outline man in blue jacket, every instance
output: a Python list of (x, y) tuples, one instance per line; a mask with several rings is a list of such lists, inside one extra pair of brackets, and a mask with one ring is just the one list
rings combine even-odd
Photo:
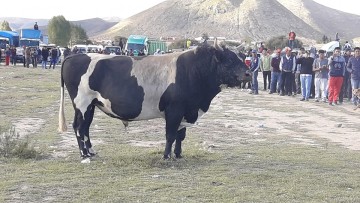
[[(354, 56), (350, 58), (347, 64), (347, 71), (351, 73), (351, 81), (352, 89), (359, 89), (360, 87), (360, 47), (355, 47), (354, 50)], [(353, 100), (354, 105), (357, 105), (359, 101), (359, 99), (357, 96), (353, 95), (352, 102)]]
[(259, 58), (258, 58), (256, 50), (252, 50), (252, 55), (250, 65), (250, 70), (252, 74), (252, 92), (251, 90), (250, 94), (258, 95), (258, 82), (257, 78), (258, 76), (259, 62)]

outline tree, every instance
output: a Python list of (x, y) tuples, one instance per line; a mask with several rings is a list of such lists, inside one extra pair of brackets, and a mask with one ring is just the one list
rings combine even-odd
[(12, 31), (12, 29), (10, 27), (8, 22), (4, 20), (1, 25), (0, 30)]
[(61, 16), (54, 16), (49, 22), (48, 27), (48, 31), (49, 41), (56, 44), (60, 46), (67, 46), (69, 43), (71, 35), (71, 31), (72, 31), (70, 22), (65, 19), (64, 16), (60, 15)]
[[(274, 50), (278, 48), (283, 48), (288, 46), (288, 37), (287, 37), (284, 35), (280, 36), (274, 37), (270, 39), (265, 43), (267, 48)], [(296, 39), (295, 38), (295, 42), (296, 48), (302, 47), (303, 45), (303, 44), (300, 40)]]
[(71, 29), (71, 42), (77, 44), (83, 44), (88, 42), (88, 37), (86, 31), (79, 25), (72, 24)]

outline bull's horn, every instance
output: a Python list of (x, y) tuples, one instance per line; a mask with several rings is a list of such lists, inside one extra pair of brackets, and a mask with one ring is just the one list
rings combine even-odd
[(219, 45), (217, 41), (217, 38), (215, 38), (214, 42), (214, 46), (216, 50), (223, 51), (223, 50)]

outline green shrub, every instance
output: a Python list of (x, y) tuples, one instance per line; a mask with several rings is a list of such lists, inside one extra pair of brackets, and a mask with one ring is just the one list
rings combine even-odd
[(41, 154), (35, 150), (34, 147), (29, 144), (29, 137), (23, 138), (20, 137), (19, 133), (16, 132), (14, 126), (9, 129), (4, 131), (0, 128), (0, 157), (11, 158), (31, 159), (36, 158)]

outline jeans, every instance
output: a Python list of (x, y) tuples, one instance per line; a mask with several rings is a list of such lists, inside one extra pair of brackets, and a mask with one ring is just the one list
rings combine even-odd
[(328, 88), (328, 79), (326, 78), (315, 78), (315, 98), (318, 99), (322, 98), (323, 101), (326, 101), (327, 94)]
[[(351, 79), (351, 81), (352, 89), (356, 89), (360, 88), (360, 80)], [(359, 103), (359, 99), (358, 97), (353, 95), (352, 100), (355, 105), (357, 105)]]
[(279, 92), (280, 90), (281, 74), (281, 72), (272, 72), (271, 75), (271, 83), (270, 92), (275, 93), (275, 92)]
[[(263, 76), (264, 86), (264, 90), (269, 89), (270, 89), (271, 79), (271, 71), (264, 71), (262, 72)], [(267, 82), (268, 80), (268, 84)]]
[(301, 88), (302, 97), (306, 99), (308, 99), (310, 96), (311, 87), (312, 75), (310, 74), (300, 74)]
[(258, 78), (257, 80), (258, 75), (258, 71), (256, 71), (252, 73), (252, 92), (254, 93), (258, 93)]

